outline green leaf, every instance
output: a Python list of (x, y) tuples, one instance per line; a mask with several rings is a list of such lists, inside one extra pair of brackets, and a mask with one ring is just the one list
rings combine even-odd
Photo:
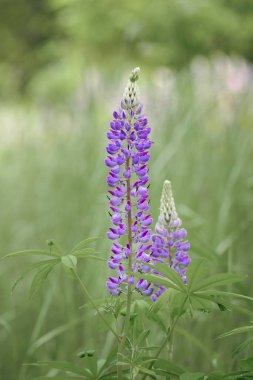
[(104, 258), (99, 256), (91, 255), (74, 255), (77, 257), (81, 259), (89, 259), (93, 260), (102, 261), (103, 263), (107, 262), (107, 259)]
[(181, 291), (178, 287), (178, 286), (174, 284), (167, 279), (163, 277), (153, 274), (152, 275), (150, 274), (136, 273), (134, 277), (146, 279), (148, 281), (152, 283), (157, 284), (172, 288), (176, 290)]
[(138, 368), (140, 372), (156, 378), (156, 373), (153, 371), (147, 368), (140, 366), (138, 366)]
[(50, 376), (51, 377), (45, 376), (41, 376), (33, 378), (33, 380), (52, 380), (50, 379), (55, 380), (80, 380), (87, 379), (86, 375), (85, 377), (76, 377), (64, 375), (65, 376), (60, 375), (62, 376), (52, 376), (54, 377)]
[(234, 282), (238, 282), (244, 280), (246, 276), (242, 274), (241, 274), (240, 274), (220, 273), (209, 277), (204, 279), (200, 281), (194, 286), (193, 285), (191, 291), (196, 291), (207, 288), (211, 286), (215, 287), (223, 285), (226, 285), (230, 284)]
[(21, 274), (15, 282), (12, 287), (12, 291), (14, 291), (16, 287), (25, 277), (29, 275), (29, 273), (33, 271), (33, 270), (45, 265), (48, 264), (56, 265), (59, 261), (58, 257), (57, 259), (45, 260), (39, 262), (32, 265)]
[(253, 298), (248, 296), (243, 295), (231, 292), (216, 290), (205, 290), (201, 291), (197, 291), (193, 294), (202, 295), (210, 295), (215, 296), (213, 295), (228, 297), (233, 297), (248, 300), (253, 301)]
[[(251, 372), (242, 370), (240, 371), (236, 371), (228, 373), (223, 375), (222, 379), (233, 380), (245, 380), (252, 379), (253, 373), (253, 372)], [(207, 379), (209, 380), (209, 378)]]
[(41, 287), (49, 274), (53, 268), (55, 264), (51, 264), (53, 263), (46, 265), (36, 273), (33, 279), (30, 289), (30, 297), (32, 297)]
[(187, 269), (187, 286), (190, 291), (194, 285), (195, 284), (197, 285), (200, 281), (201, 280), (207, 276), (208, 272), (207, 260), (203, 259), (197, 259), (193, 260)]
[(197, 372), (195, 373), (185, 373), (180, 376), (180, 380), (203, 380), (205, 376), (203, 373)]
[[(178, 314), (182, 315), (186, 310), (187, 303), (186, 302), (187, 297), (185, 294), (179, 293), (179, 291), (172, 289), (167, 289), (158, 299), (154, 304), (153, 307), (156, 312), (157, 308), (157, 305), (160, 310), (165, 309), (166, 304), (168, 307), (168, 311), (164, 312), (168, 315), (168, 313), (170, 314), (171, 318), (175, 318)], [(168, 325), (168, 319), (166, 316), (167, 323)]]
[(99, 238), (97, 237), (93, 237), (95, 238), (88, 238), (84, 240), (83, 240), (75, 245), (71, 251), (72, 254), (75, 251), (77, 251), (87, 247), (87, 245), (92, 244), (90, 243), (96, 242)]
[[(167, 264), (164, 264), (157, 262), (155, 266), (148, 263), (142, 262), (147, 266), (148, 266), (154, 270), (160, 272), (168, 282), (173, 284), (173, 285), (179, 289), (181, 289), (181, 291), (186, 292), (186, 288), (179, 274), (168, 266)], [(161, 278), (161, 276), (154, 274), (151, 275), (157, 276)]]
[(232, 356), (233, 358), (238, 354), (242, 352), (247, 346), (253, 342), (253, 336), (251, 336), (249, 337), (245, 340), (237, 347), (233, 350)]
[(79, 257), (85, 256), (91, 254), (92, 254), (96, 251), (92, 248), (88, 247), (88, 248), (79, 249), (74, 251), (72, 249), (71, 254), (76, 256)]
[(193, 294), (189, 298), (190, 306), (191, 306), (193, 310), (198, 310), (204, 312), (211, 312), (213, 309), (213, 299), (210, 297), (200, 297)]
[(192, 300), (192, 299), (197, 300), (200, 302), (202, 301), (200, 300), (206, 300), (210, 302), (211, 303), (210, 305), (211, 309), (209, 311), (213, 310), (212, 309), (211, 304), (216, 304), (220, 310), (220, 311), (231, 310), (233, 305), (228, 301), (226, 300), (224, 300), (223, 294), (216, 294), (218, 293), (214, 291), (210, 291), (207, 295), (198, 293), (197, 292), (191, 295), (189, 299)]
[(65, 255), (61, 257), (61, 261), (64, 266), (69, 269), (75, 269), (77, 264), (77, 259), (74, 255), (70, 254), (69, 255)]
[(7, 259), (5, 258), (10, 258), (19, 256), (23, 257), (24, 256), (40, 256), (42, 255), (52, 257), (52, 256), (57, 257), (59, 257), (59, 255), (47, 251), (41, 250), (26, 250), (22, 251), (19, 251), (10, 253), (2, 257), (0, 260)]
[(229, 331), (225, 333), (218, 336), (218, 338), (222, 338), (238, 334), (250, 332), (253, 332), (253, 325), (249, 325), (251, 326), (243, 326)]
[(173, 375), (178, 376), (184, 373), (186, 371), (180, 367), (179, 367), (170, 361), (169, 360), (160, 358), (161, 359), (157, 359), (153, 365), (153, 369), (155, 370), (157, 374), (163, 374), (165, 373), (169, 375)]
[(84, 369), (78, 367), (69, 362), (61, 361), (47, 361), (43, 362), (34, 363), (40, 367), (52, 368), (67, 372), (70, 372), (74, 374), (83, 376), (84, 375), (91, 375), (91, 372), (88, 371)]
[(164, 309), (167, 305), (167, 308), (170, 301), (170, 312), (173, 300), (174, 299), (173, 294), (176, 294), (177, 296), (181, 295), (178, 291), (170, 288), (171, 289), (168, 289), (164, 292), (162, 294), (151, 306), (150, 311), (152, 313), (157, 313), (160, 311), (158, 310)]

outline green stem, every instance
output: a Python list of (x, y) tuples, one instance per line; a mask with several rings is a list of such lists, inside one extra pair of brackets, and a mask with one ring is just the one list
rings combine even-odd
[(119, 342), (121, 340), (117, 333), (109, 323), (100, 311), (99, 309), (93, 300), (88, 291), (88, 290), (78, 274), (76, 270), (72, 269), (74, 270), (72, 270), (82, 289), (84, 293), (94, 308), (101, 319), (104, 323), (109, 329)]
[[(162, 351), (166, 345), (169, 341), (173, 334), (173, 332), (178, 321), (181, 315), (181, 313), (186, 302), (188, 297), (186, 297), (183, 302), (179, 312), (172, 325), (169, 331), (157, 352), (149, 366), (149, 368), (150, 370), (152, 366), (156, 360), (160, 355)], [(145, 380), (148, 375), (146, 373), (143, 377), (143, 380)]]

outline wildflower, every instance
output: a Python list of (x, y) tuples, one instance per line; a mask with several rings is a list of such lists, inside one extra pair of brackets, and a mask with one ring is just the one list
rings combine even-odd
[[(164, 183), (162, 193), (160, 207), (160, 214), (155, 229), (156, 233), (152, 237), (152, 243), (151, 254), (154, 265), (156, 261), (169, 264), (168, 265), (179, 273), (184, 282), (186, 283), (186, 270), (191, 260), (188, 254), (190, 247), (190, 243), (185, 239), (187, 235), (187, 231), (181, 227), (182, 223), (177, 214), (170, 181), (166, 180)], [(153, 293), (151, 297), (154, 301), (167, 289), (164, 286), (156, 285), (156, 289)]]
[[(118, 110), (113, 113), (113, 119), (110, 124), (110, 129), (107, 135), (109, 142), (106, 148), (107, 154), (105, 164), (109, 170), (107, 181), (109, 188), (109, 205), (111, 212), (112, 226), (106, 236), (113, 241), (111, 250), (112, 254), (108, 262), (108, 266), (117, 273), (116, 277), (109, 277), (106, 285), (112, 295), (119, 295), (121, 291), (135, 284), (137, 290), (146, 295), (150, 295), (153, 291), (150, 285), (143, 280), (135, 283), (134, 274), (137, 270), (146, 271), (150, 270), (139, 261), (150, 261), (149, 253), (151, 246), (150, 242), (152, 234), (149, 228), (153, 221), (149, 212), (149, 200), (148, 185), (149, 179), (147, 163), (150, 157), (148, 152), (152, 144), (149, 136), (151, 131), (148, 125), (148, 120), (142, 112), (142, 105), (139, 101), (139, 92), (137, 82), (139, 75), (139, 68), (135, 68), (131, 74)], [(119, 243), (119, 239), (126, 240), (127, 244)]]

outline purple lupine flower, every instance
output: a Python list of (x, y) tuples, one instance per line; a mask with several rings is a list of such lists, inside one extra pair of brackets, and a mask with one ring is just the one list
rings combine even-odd
[[(135, 285), (136, 290), (145, 295), (151, 295), (153, 288), (144, 280), (135, 281), (134, 274), (137, 270), (147, 272), (151, 269), (142, 263), (150, 261), (151, 237), (152, 233), (149, 228), (153, 221), (149, 212), (149, 202), (148, 185), (149, 179), (147, 163), (150, 157), (148, 153), (152, 143), (149, 137), (151, 130), (148, 125), (148, 120), (142, 112), (142, 106), (138, 98), (138, 88), (136, 83), (139, 75), (139, 67), (132, 71), (120, 105), (119, 109), (113, 113), (113, 119), (110, 124), (110, 130), (107, 134), (109, 142), (106, 148), (108, 154), (104, 162), (109, 169), (107, 183), (110, 188), (109, 193), (109, 204), (111, 211), (111, 219), (113, 226), (109, 230), (107, 237), (114, 242), (111, 249), (112, 254), (107, 265), (116, 272), (115, 277), (109, 277), (106, 285), (112, 295), (118, 295), (129, 286)], [(127, 237), (125, 245), (118, 243), (123, 236)]]
[[(156, 233), (152, 237), (152, 245), (151, 252), (152, 260), (154, 264), (158, 261), (164, 263), (166, 263), (172, 268), (179, 273), (185, 284), (186, 282), (186, 270), (191, 260), (188, 254), (190, 247), (190, 243), (185, 239), (187, 235), (187, 231), (181, 227), (182, 222), (178, 216), (176, 210), (170, 182), (166, 180), (164, 183), (161, 200), (160, 213), (155, 229)], [(166, 289), (166, 287), (158, 285), (154, 286), (154, 291), (151, 297), (154, 302)]]

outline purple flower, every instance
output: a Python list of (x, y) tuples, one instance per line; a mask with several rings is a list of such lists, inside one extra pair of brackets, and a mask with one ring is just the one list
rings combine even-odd
[[(165, 263), (179, 273), (183, 281), (186, 283), (186, 270), (191, 260), (188, 254), (190, 247), (190, 243), (186, 240), (187, 232), (184, 228), (180, 228), (182, 223), (177, 214), (171, 188), (171, 184), (168, 180), (164, 182), (161, 200), (160, 213), (155, 229), (156, 233), (152, 237), (153, 244), (151, 250), (151, 254), (154, 265), (157, 261)], [(164, 286), (158, 285), (154, 286), (155, 290), (151, 298), (155, 301), (166, 289)]]
[[(114, 241), (111, 250), (112, 254), (108, 262), (108, 266), (117, 273), (116, 277), (109, 277), (106, 284), (111, 294), (116, 296), (135, 284), (134, 273), (138, 270), (149, 271), (140, 261), (150, 262), (150, 241), (152, 233), (149, 228), (153, 221), (149, 212), (149, 197), (147, 185), (149, 180), (147, 163), (150, 157), (148, 153), (152, 143), (149, 137), (151, 131), (147, 119), (142, 112), (142, 107), (138, 98), (138, 88), (136, 83), (139, 73), (139, 68), (133, 70), (118, 110), (113, 112), (113, 119), (110, 124), (110, 129), (107, 134), (108, 142), (106, 149), (108, 155), (104, 162), (109, 169), (107, 183), (110, 188), (109, 193), (109, 204), (112, 211), (111, 220), (114, 226), (110, 228), (107, 237)], [(149, 282), (139, 280), (136, 284), (136, 289), (144, 295), (150, 295), (153, 291)], [(124, 247), (119, 242), (121, 238), (128, 241)], [(131, 255), (132, 267), (129, 274), (129, 261)]]
[(155, 232), (152, 236), (151, 227), (153, 220), (149, 211), (149, 185), (148, 162), (150, 158), (149, 152), (152, 142), (149, 137), (151, 130), (148, 124), (148, 120), (142, 112), (143, 105), (139, 103), (137, 82), (140, 70), (136, 67), (131, 74), (118, 110), (113, 112), (113, 119), (110, 123), (110, 129), (107, 133), (108, 143), (106, 148), (107, 156), (104, 163), (108, 168), (107, 183), (109, 187), (108, 193), (111, 221), (113, 226), (108, 229), (107, 237), (112, 240), (111, 255), (108, 261), (108, 266), (116, 273), (114, 277), (109, 277), (106, 284), (111, 295), (117, 296), (133, 287), (143, 295), (148, 296), (154, 301), (166, 290), (164, 286), (153, 284), (142, 278), (137, 281), (135, 275), (137, 271), (144, 274), (150, 272), (160, 274), (156, 270), (150, 268), (149, 262), (155, 266), (157, 262), (164, 263), (179, 273), (185, 284), (187, 267), (191, 261), (188, 252), (191, 244), (186, 240), (187, 232), (181, 225), (181, 221), (177, 215), (170, 182), (165, 180), (162, 193), (159, 219), (155, 227)]

